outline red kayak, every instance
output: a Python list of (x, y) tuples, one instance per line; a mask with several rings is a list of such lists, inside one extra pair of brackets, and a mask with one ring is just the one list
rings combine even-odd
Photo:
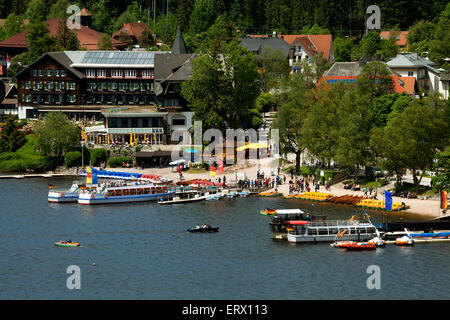
[(374, 250), (376, 249), (376, 245), (372, 244), (362, 243), (347, 243), (339, 246), (340, 248), (344, 248), (349, 251), (357, 251)]

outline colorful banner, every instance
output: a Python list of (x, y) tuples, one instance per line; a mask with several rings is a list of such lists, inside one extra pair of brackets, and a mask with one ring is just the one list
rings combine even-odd
[(87, 166), (86, 173), (86, 183), (89, 184), (96, 184), (98, 183), (96, 170), (94, 168), (88, 167)]
[(214, 166), (210, 166), (210, 177), (215, 177), (216, 175), (216, 168)]
[(387, 210), (391, 210), (392, 208), (392, 193), (388, 191), (385, 191), (385, 209)]
[(440, 208), (443, 209), (447, 209), (448, 206), (447, 201), (447, 191), (443, 190), (440, 193)]

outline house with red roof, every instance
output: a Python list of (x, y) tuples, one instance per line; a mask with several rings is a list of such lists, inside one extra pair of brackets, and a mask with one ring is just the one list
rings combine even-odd
[[(361, 71), (364, 64), (362, 60), (357, 62), (335, 62), (329, 70), (325, 72), (323, 76), (319, 78), (317, 85), (331, 85), (338, 82), (351, 83), (356, 83), (361, 77)], [(412, 97), (414, 97), (418, 91), (417, 84), (414, 77), (403, 77), (397, 74), (392, 73), (391, 76), (393, 83), (394, 87), (394, 91), (399, 94), (406, 93)]]
[(125, 34), (129, 36), (131, 40), (133, 45), (139, 47), (139, 40), (144, 30), (148, 32), (153, 38), (155, 44), (157, 43), (157, 39), (156, 37), (146, 23), (140, 22), (127, 22), (129, 23), (124, 23), (123, 27), (112, 35), (113, 39), (120, 40), (121, 34)]
[[(98, 43), (103, 34), (91, 28), (91, 14), (86, 9), (82, 9), (78, 14), (80, 17), (80, 29), (72, 29), (76, 34), (81, 47), (87, 50), (98, 50)], [(27, 30), (25, 30), (11, 37), (0, 42), (0, 56), (6, 57), (8, 55), (10, 58), (28, 50), (28, 43), (26, 39), (27, 34)], [(46, 21), (50, 35), (55, 36), (57, 33), (59, 22), (59, 18), (54, 18)], [(112, 39), (112, 45), (115, 50), (123, 50), (126, 48), (127, 44), (116, 39)]]
[[(396, 36), (396, 44), (402, 49), (408, 50), (408, 43), (407, 41), (408, 31), (400, 31)], [(392, 31), (381, 31), (380, 34), (381, 39), (390, 39), (390, 38)]]
[[(289, 60), (291, 66), (298, 61), (304, 59), (310, 59), (318, 54), (322, 54), (325, 59), (330, 62), (334, 62), (335, 60), (333, 43), (331, 34), (321, 35), (292, 35), (276, 34), (275, 31), (271, 37), (277, 37), (283, 39), (293, 50), (293, 57)], [(251, 38), (265, 38), (270, 36), (256, 35), (250, 35)]]

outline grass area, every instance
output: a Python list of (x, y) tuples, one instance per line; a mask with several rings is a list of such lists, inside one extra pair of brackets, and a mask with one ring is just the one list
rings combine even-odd
[[(382, 187), (388, 184), (388, 181), (385, 179), (380, 179), (379, 177), (378, 181), (376, 181), (370, 180), (364, 177), (360, 177), (359, 179), (358, 177), (358, 184), (360, 185), (361, 189), (365, 188), (369, 188), (371, 187), (374, 189)], [(349, 179), (342, 182), (344, 184), (348, 184), (352, 185), (354, 184), (354, 180), (353, 179)]]
[(25, 172), (43, 172), (55, 169), (59, 161), (54, 157), (44, 157), (41, 152), (36, 151), (37, 145), (37, 141), (32, 134), (31, 135), (26, 136), (26, 143), (15, 152), (6, 152), (0, 154), (0, 172), (16, 172), (20, 173)]

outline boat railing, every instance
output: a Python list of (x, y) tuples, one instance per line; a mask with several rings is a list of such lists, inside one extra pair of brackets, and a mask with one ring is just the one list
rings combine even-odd
[(359, 225), (359, 221), (358, 220), (354, 221), (346, 220), (329, 220), (319, 221), (315, 220), (317, 221), (310, 221), (308, 224), (309, 227), (342, 227), (355, 226)]

